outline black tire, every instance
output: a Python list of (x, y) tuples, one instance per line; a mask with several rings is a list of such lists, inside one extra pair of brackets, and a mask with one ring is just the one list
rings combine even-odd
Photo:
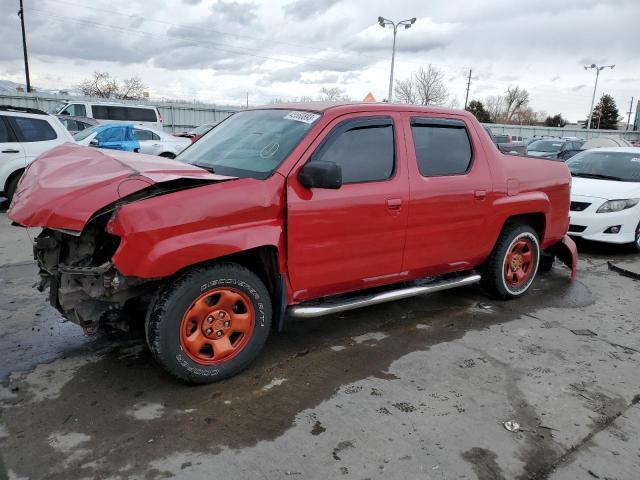
[(633, 244), (633, 248), (636, 253), (640, 253), (640, 222), (636, 228), (635, 239), (635, 240)]
[(542, 252), (540, 256), (539, 266), (538, 267), (538, 271), (543, 273), (551, 271), (553, 267), (554, 262), (555, 258), (554, 255), (547, 253)]
[[(148, 346), (153, 356), (164, 369), (176, 378), (189, 383), (210, 383), (230, 377), (240, 372), (256, 358), (263, 347), (269, 334), (272, 317), (272, 309), (269, 294), (263, 282), (251, 271), (237, 264), (228, 262), (193, 268), (167, 283), (158, 294), (148, 311), (145, 329)], [(207, 364), (194, 360), (193, 355), (205, 356), (208, 344), (213, 362), (215, 335), (218, 331), (205, 338), (204, 329), (210, 330), (203, 319), (192, 331), (208, 342), (196, 353), (188, 351), (188, 346), (183, 348), (183, 328), (192, 328), (184, 321), (196, 323), (187, 318), (187, 313), (193, 308), (197, 301), (221, 302), (214, 292), (223, 289), (242, 297), (241, 307), (246, 303), (250, 303), (247, 310), (253, 319), (253, 327), (246, 342), (242, 333), (240, 341), (245, 342), (242, 347), (238, 347), (228, 360), (222, 360), (215, 364)], [(234, 313), (229, 311), (230, 324), (235, 321)], [(208, 312), (205, 317), (211, 323), (212, 313)], [(229, 339), (233, 342), (232, 337), (235, 333), (230, 333)], [(215, 329), (216, 322), (217, 318), (211, 326)], [(207, 292), (212, 292), (211, 297), (206, 296)], [(212, 308), (219, 305), (213, 302)], [(233, 309), (239, 306), (235, 303)]]
[[(535, 278), (540, 260), (540, 250), (538, 237), (534, 229), (530, 225), (515, 224), (505, 226), (499, 237), (493, 250), (483, 269), (482, 284), (486, 291), (493, 297), (506, 300), (522, 296), (529, 288)], [(521, 284), (515, 285), (509, 283), (506, 278), (508, 270), (506, 268), (507, 255), (519, 241), (525, 242), (531, 253), (531, 260), (526, 275)]]
[(172, 159), (176, 158), (176, 155), (170, 152), (164, 152), (160, 154), (159, 155), (159, 156)]
[(10, 203), (12, 200), (14, 195), (17, 188), (18, 183), (22, 175), (22, 171), (21, 173), (15, 174), (8, 180), (5, 193)]

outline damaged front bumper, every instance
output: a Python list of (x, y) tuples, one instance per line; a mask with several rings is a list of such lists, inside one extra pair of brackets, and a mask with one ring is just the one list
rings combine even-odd
[(155, 284), (153, 280), (122, 276), (111, 262), (110, 255), (117, 245), (117, 241), (113, 239), (106, 240), (110, 245), (105, 245), (105, 232), (100, 233), (95, 229), (90, 229), (76, 236), (46, 228), (36, 240), (34, 246), (34, 255), (40, 268), (38, 289), (43, 292), (49, 287), (49, 302), (70, 321), (79, 325), (89, 333), (93, 333), (102, 322), (112, 322), (121, 317), (130, 301), (143, 297), (150, 287)]

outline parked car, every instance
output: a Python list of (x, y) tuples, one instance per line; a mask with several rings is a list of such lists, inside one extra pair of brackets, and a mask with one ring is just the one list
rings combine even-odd
[(79, 117), (88, 117), (100, 121), (100, 123), (119, 122), (131, 122), (135, 124), (161, 128), (163, 119), (157, 107), (148, 105), (134, 105), (118, 103), (104, 102), (70, 101), (65, 101), (55, 106), (51, 113), (58, 115), (67, 115)]
[(3, 105), (0, 109), (0, 197), (4, 196), (11, 200), (14, 196), (21, 176), (27, 166), (38, 156), (49, 149), (66, 142), (73, 142), (73, 138), (57, 119), (41, 110)]
[(96, 126), (78, 133), (74, 137), (75, 141), (81, 145), (102, 148), (135, 152), (153, 155), (157, 155), (169, 158), (174, 158), (192, 143), (189, 139), (177, 138), (158, 129), (125, 123), (119, 124), (106, 124)]
[(588, 149), (607, 147), (605, 148), (618, 147), (632, 147), (633, 145), (629, 142), (622, 138), (610, 137), (606, 137), (602, 136), (600, 137), (596, 137), (588, 140), (581, 145), (581, 150), (590, 150)]
[(498, 149), (504, 153), (508, 154), (519, 155), (526, 155), (527, 149), (525, 144), (521, 141), (512, 141), (512, 137), (507, 134), (494, 134), (488, 127), (484, 126), (485, 131), (488, 133), (493, 142), (497, 145)]
[(632, 243), (636, 251), (640, 252), (640, 147), (618, 147), (616, 148), (600, 148), (584, 151), (574, 156), (566, 163), (572, 173), (571, 216), (570, 235), (596, 241), (620, 244)]
[(77, 133), (73, 138), (79, 145), (96, 147), (98, 148), (136, 152), (140, 151), (140, 144), (134, 132), (134, 124), (109, 124), (97, 125)]
[(142, 153), (161, 156), (169, 158), (174, 158), (192, 143), (192, 139), (176, 137), (159, 129), (148, 127), (134, 126), (134, 134), (139, 143), (139, 152)]
[(67, 130), (73, 135), (81, 131), (96, 125), (99, 123), (96, 120), (88, 117), (78, 117), (67, 115), (56, 115), (56, 116)]
[(211, 130), (216, 124), (207, 123), (199, 126), (190, 131), (178, 133), (174, 135), (180, 137), (190, 138), (192, 143), (194, 143)]
[(238, 373), (260, 353), (272, 325), (281, 329), (286, 315), (307, 318), (479, 282), (493, 296), (504, 299), (520, 297), (529, 289), (537, 273), (543, 250), (567, 263), (575, 276), (577, 252), (567, 236), (571, 174), (564, 163), (529, 157), (512, 158), (499, 152), (472, 113), (413, 105), (300, 103), (241, 111), (230, 117), (180, 155), (180, 161), (120, 152), (104, 153), (76, 145), (63, 145), (44, 156), (24, 175), (24, 194), (9, 208), (9, 219), (25, 227), (44, 227), (34, 244), (43, 288), (50, 287), (49, 300), (67, 318), (89, 330), (119, 322), (119, 315), (135, 304), (146, 307), (146, 340), (153, 355), (166, 370), (181, 380), (198, 383), (212, 382)]
[(550, 139), (546, 138), (534, 141), (527, 146), (527, 155), (551, 159), (566, 160), (581, 151), (583, 140), (568, 140), (560, 138), (556, 138)]

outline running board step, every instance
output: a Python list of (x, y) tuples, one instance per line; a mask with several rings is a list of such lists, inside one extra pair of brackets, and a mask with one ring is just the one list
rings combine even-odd
[(359, 297), (352, 297), (339, 302), (335, 300), (328, 302), (306, 306), (303, 304), (288, 308), (288, 314), (297, 318), (312, 318), (336, 313), (348, 310), (369, 306), (425, 294), (449, 289), (469, 285), (480, 281), (481, 277), (479, 274), (473, 274), (465, 277), (457, 277), (453, 279), (441, 280), (424, 285), (412, 286)]

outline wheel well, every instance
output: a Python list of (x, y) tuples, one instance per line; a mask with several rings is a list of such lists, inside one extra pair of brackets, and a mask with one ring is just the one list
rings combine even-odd
[(503, 226), (503, 231), (506, 226), (515, 225), (529, 225), (534, 229), (540, 241), (542, 241), (545, 231), (545, 214), (541, 212), (534, 212), (525, 214), (515, 215), (508, 218)]
[(254, 272), (265, 284), (270, 293), (273, 293), (277, 287), (278, 264), (277, 249), (275, 246), (263, 246), (217, 258), (213, 261), (229, 261), (237, 263)]
[(3, 187), (3, 192), (6, 193), (10, 182), (17, 176), (21, 175), (24, 171), (26, 169), (22, 168), (15, 171), (9, 175)]

